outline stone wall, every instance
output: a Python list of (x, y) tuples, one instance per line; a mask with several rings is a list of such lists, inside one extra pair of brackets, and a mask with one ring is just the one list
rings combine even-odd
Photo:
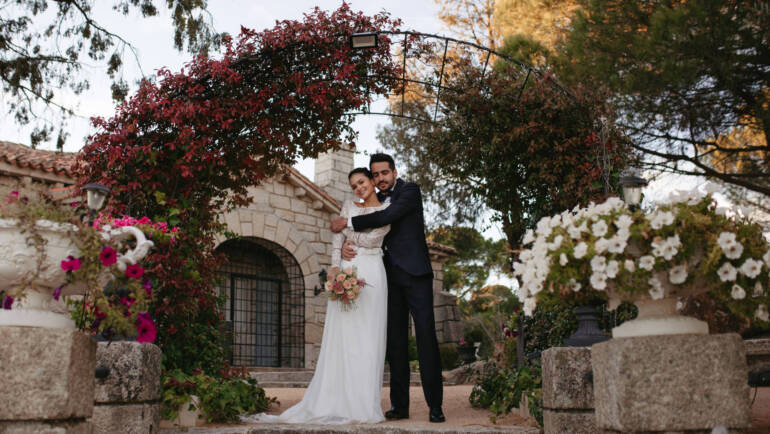
[(448, 343), (458, 343), (463, 334), (463, 328), (461, 315), (457, 302), (457, 297), (449, 292), (443, 291), (443, 279), (442, 264), (448, 260), (451, 253), (445, 250), (434, 248), (431, 249), (431, 263), (434, 274), (433, 288), (434, 296), (434, 311), (437, 337), (439, 344)]
[(336, 151), (320, 154), (316, 160), (314, 181), (316, 185), (320, 187), (331, 196), (340, 203), (353, 198), (347, 177), (349, 173), (353, 168), (354, 162), (353, 154), (355, 150), (348, 150), (345, 149)]

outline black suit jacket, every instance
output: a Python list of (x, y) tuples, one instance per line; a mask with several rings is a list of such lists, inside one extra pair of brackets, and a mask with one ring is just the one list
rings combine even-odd
[(425, 237), (425, 231), (421, 193), (418, 184), (398, 179), (392, 190), (389, 206), (383, 210), (369, 214), (353, 217), (352, 224), (355, 231), (361, 231), (366, 229), (380, 227), (390, 224), (391, 228), (384, 240), (384, 244), (386, 251), (386, 259), (413, 276), (433, 275), (428, 249)]

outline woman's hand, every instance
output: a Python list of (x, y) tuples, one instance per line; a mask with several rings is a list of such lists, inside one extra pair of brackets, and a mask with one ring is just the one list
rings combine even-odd
[(332, 281), (339, 273), (339, 267), (332, 267), (330, 271), (327, 275), (326, 281)]

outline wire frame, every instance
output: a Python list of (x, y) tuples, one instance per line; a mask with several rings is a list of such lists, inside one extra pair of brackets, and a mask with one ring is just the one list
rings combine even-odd
[(229, 262), (221, 268), (218, 289), (220, 296), (226, 296), (223, 311), (228, 330), (233, 331), (227, 339), (231, 349), (231, 364), (235, 366), (258, 367), (289, 367), (300, 368), (304, 366), (304, 332), (305, 326), (304, 279), (297, 261), (286, 249), (275, 243), (263, 239), (252, 237), (227, 240), (216, 249), (227, 255)]

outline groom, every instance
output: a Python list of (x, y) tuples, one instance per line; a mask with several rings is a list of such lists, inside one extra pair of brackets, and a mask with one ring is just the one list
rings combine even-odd
[[(393, 158), (389, 155), (378, 153), (370, 157), (370, 167), (381, 203), (389, 199), (390, 205), (382, 211), (350, 218), (338, 217), (332, 221), (331, 230), (336, 233), (350, 226), (356, 231), (392, 225), (384, 240), (384, 261), (388, 283), (388, 314), (387, 357), (390, 367), (390, 389), (391, 409), (384, 414), (389, 419), (405, 419), (409, 417), (409, 399), (410, 371), (408, 357), (408, 319), (410, 311), (415, 325), (421, 380), (425, 398), (429, 407), (429, 421), (434, 422), (445, 422), (442, 408), (443, 390), (439, 352), (435, 329), (432, 282), (433, 274), (426, 243), (421, 192), (416, 184), (398, 179)], [(355, 250), (347, 244), (342, 249), (343, 258), (350, 261), (355, 255)]]

